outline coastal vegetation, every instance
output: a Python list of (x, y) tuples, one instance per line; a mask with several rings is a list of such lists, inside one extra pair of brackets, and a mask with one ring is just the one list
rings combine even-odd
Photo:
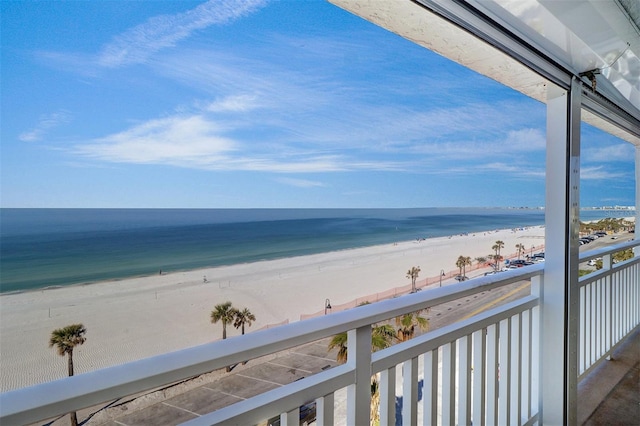
[[(56, 347), (57, 351), (60, 356), (68, 355), (68, 376), (74, 376), (73, 352), (75, 347), (84, 344), (86, 340), (85, 336), (86, 332), (86, 329), (83, 324), (73, 324), (62, 328), (56, 329), (50, 334), (49, 347)], [(78, 426), (76, 411), (70, 413), (71, 426)]]
[(241, 328), (241, 334), (244, 335), (245, 333), (245, 325), (249, 328), (256, 319), (255, 315), (247, 308), (243, 308), (242, 310), (235, 310), (234, 326), (236, 329)]
[(417, 326), (422, 331), (427, 331), (429, 327), (429, 323), (427, 319), (419, 315), (419, 313), (409, 313), (395, 318), (397, 328), (396, 339), (401, 342), (409, 340), (414, 337)]
[(517, 258), (520, 259), (522, 254), (523, 254), (525, 250), (525, 246), (521, 243), (519, 243), (515, 245), (517, 252)]
[(417, 267), (413, 266), (415, 267), (413, 267), (407, 271), (406, 277), (410, 279), (411, 281), (412, 288), (411, 292), (414, 293), (416, 292), (416, 281), (421, 270), (419, 266)]
[[(617, 252), (612, 254), (612, 262), (617, 263), (634, 258), (634, 253), (632, 249), (627, 249), (622, 251)], [(603, 260), (600, 258), (595, 261), (595, 270), (599, 270), (603, 268)], [(592, 272), (591, 270), (585, 270), (583, 274), (581, 269), (581, 275), (579, 276), (585, 275)]]
[[(371, 351), (374, 352), (391, 346), (396, 335), (396, 331), (391, 324), (373, 325), (371, 339)], [(348, 356), (348, 350), (347, 343), (349, 335), (345, 332), (336, 335), (331, 339), (328, 345), (329, 350), (338, 349), (336, 361), (341, 364), (346, 363)], [(380, 403), (379, 386), (379, 380), (377, 375), (371, 376), (371, 396), (370, 417), (372, 425), (379, 423), (379, 407)]]
[[(420, 312), (406, 314), (395, 318), (396, 329), (389, 323), (374, 325), (372, 329), (371, 342), (371, 351), (374, 352), (390, 347), (395, 341), (401, 342), (409, 340), (415, 336), (416, 327), (425, 332), (429, 327), (428, 319), (420, 316)], [(336, 361), (342, 365), (348, 360), (348, 334), (344, 332), (333, 336), (328, 345), (329, 350), (337, 349)], [(379, 406), (380, 402), (379, 387), (379, 380), (377, 375), (371, 377), (371, 425), (379, 424)]]
[(502, 257), (500, 253), (501, 249), (504, 248), (504, 242), (500, 240), (497, 240), (491, 249), (494, 251), (494, 254), (488, 256), (493, 260), (494, 260), (494, 270), (498, 270), (500, 266), (500, 262), (502, 259)]
[(592, 222), (580, 222), (580, 233), (589, 234), (600, 231), (616, 233), (623, 231), (630, 231), (635, 229), (634, 223), (629, 221), (624, 218), (607, 218)]
[[(227, 324), (232, 324), (236, 329), (240, 328), (243, 336), (245, 333), (245, 326), (249, 327), (256, 319), (255, 315), (246, 307), (241, 310), (233, 307), (231, 302), (229, 301), (216, 305), (210, 315), (211, 321), (213, 323), (222, 322), (223, 331), (222, 338), (223, 340), (227, 338)], [(226, 369), (227, 372), (231, 371), (231, 367), (229, 365)]]
[(472, 263), (471, 257), (467, 257), (463, 255), (459, 256), (456, 262), (456, 267), (458, 267), (460, 272), (459, 272), (462, 279), (465, 279), (466, 275), (466, 266), (470, 266)]
[[(421, 311), (413, 313), (408, 313), (395, 318), (396, 328), (388, 322), (381, 324), (376, 324), (372, 327), (371, 342), (371, 351), (374, 352), (390, 347), (395, 341), (402, 342), (409, 340), (415, 336), (417, 330), (426, 331), (429, 329), (429, 320), (419, 315)], [(346, 363), (348, 358), (348, 333), (344, 332), (333, 336), (328, 345), (329, 352), (337, 348), (336, 361), (341, 364)], [(379, 424), (379, 407), (380, 403), (379, 384), (379, 379), (377, 375), (371, 377), (371, 398), (370, 417), (372, 425)], [(414, 276), (417, 278), (417, 273), (421, 269), (413, 267), (407, 274), (409, 278), (412, 270), (418, 269)], [(360, 306), (370, 304), (370, 302), (363, 302)]]
[(227, 324), (232, 323), (235, 318), (235, 312), (230, 301), (228, 301), (223, 303), (216, 305), (210, 315), (212, 324), (213, 323), (221, 322), (223, 330), (222, 331), (222, 338), (223, 340), (227, 338)]
[(245, 335), (245, 327), (250, 327), (256, 319), (255, 315), (246, 307), (241, 310), (233, 307), (231, 302), (228, 301), (223, 303), (216, 305), (210, 315), (212, 324), (213, 323), (221, 322), (223, 327), (223, 332), (222, 336), (223, 340), (227, 338), (227, 324), (232, 324), (237, 329), (241, 328), (241, 334)]
[[(372, 328), (371, 347), (372, 352), (387, 348), (391, 346), (396, 335), (396, 330), (389, 324), (384, 324), (380, 325), (376, 325)], [(347, 331), (333, 336), (328, 345), (329, 350), (337, 349), (336, 361), (341, 364), (346, 363), (348, 354), (347, 344), (348, 338)]]

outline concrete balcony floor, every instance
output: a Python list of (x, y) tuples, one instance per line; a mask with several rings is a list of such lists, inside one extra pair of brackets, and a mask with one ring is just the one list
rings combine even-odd
[(637, 327), (633, 333), (614, 351), (612, 359), (604, 362), (595, 369), (578, 385), (578, 424), (587, 426), (608, 425), (640, 425), (640, 327)]

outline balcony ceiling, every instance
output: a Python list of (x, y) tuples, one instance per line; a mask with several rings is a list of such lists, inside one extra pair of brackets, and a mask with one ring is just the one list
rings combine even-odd
[[(636, 0), (471, 0), (464, 1), (438, 0), (329, 0), (334, 4), (359, 16), (535, 99), (546, 103), (549, 79), (512, 57), (512, 53), (495, 47), (452, 22), (458, 18), (455, 10), (470, 10), (483, 21), (491, 21), (531, 47), (542, 56), (546, 58), (565, 74), (581, 77), (585, 84), (591, 86), (595, 77), (596, 92), (615, 104), (629, 116), (631, 124), (625, 132), (604, 117), (585, 110), (583, 120), (607, 132), (640, 146), (640, 2)], [(441, 7), (455, 11), (446, 19), (431, 10)]]

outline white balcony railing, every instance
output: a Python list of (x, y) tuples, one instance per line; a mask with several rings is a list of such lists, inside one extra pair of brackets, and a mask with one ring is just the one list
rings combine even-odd
[[(255, 424), (279, 415), (283, 424), (298, 424), (300, 406), (316, 401), (317, 425), (340, 423), (369, 424), (372, 375), (378, 375), (380, 386), (380, 413), (382, 425), (396, 423), (396, 402), (401, 399), (402, 424), (534, 424), (538, 418), (540, 323), (539, 293), (544, 280), (543, 265), (539, 264), (440, 288), (424, 291), (321, 317), (298, 322), (192, 348), (9, 392), (0, 395), (0, 424), (30, 423), (141, 392), (251, 359), (281, 351), (348, 331), (348, 359), (347, 363), (223, 408), (185, 423), (189, 425), (232, 424)], [(581, 262), (602, 256), (605, 268), (580, 279), (579, 373), (583, 375), (609, 354), (622, 339), (640, 323), (640, 257), (616, 264), (610, 262), (613, 252), (640, 246), (640, 240), (582, 254)], [(371, 325), (388, 319), (519, 282), (531, 280), (531, 292), (519, 299), (372, 354), (371, 349)], [(346, 413), (337, 409), (340, 390), (346, 391)], [(418, 398), (421, 383), (423, 398)]]
[(580, 310), (578, 350), (578, 371), (581, 378), (610, 355), (617, 346), (640, 322), (640, 256), (617, 264), (613, 262), (613, 254), (620, 251), (638, 246), (638, 241), (631, 241), (614, 246), (587, 252), (580, 260), (584, 262), (593, 259), (602, 258), (602, 269), (581, 278), (580, 283)]

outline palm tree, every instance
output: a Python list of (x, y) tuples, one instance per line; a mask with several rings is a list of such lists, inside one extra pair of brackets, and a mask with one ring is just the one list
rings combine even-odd
[(416, 280), (421, 270), (419, 266), (417, 267), (413, 267), (407, 271), (407, 278), (411, 279), (412, 289), (412, 293), (416, 293), (416, 285), (415, 287)]
[[(51, 334), (49, 342), (49, 347), (56, 347), (59, 355), (62, 356), (68, 355), (68, 376), (74, 376), (73, 355), (73, 351), (75, 347), (83, 344), (87, 340), (84, 336), (86, 332), (86, 329), (83, 324), (74, 324), (59, 329), (55, 329)], [(72, 426), (77, 426), (77, 416), (75, 411), (70, 413), (71, 423)]]
[(496, 271), (499, 270), (500, 261), (503, 259), (501, 255), (495, 254), (491, 254), (487, 256), (494, 261), (494, 268)]
[(457, 260), (455, 265), (459, 268), (459, 275), (462, 275), (462, 270), (463, 256), (459, 256)]
[[(389, 324), (374, 326), (372, 330), (372, 339), (371, 348), (372, 352), (389, 347), (395, 336), (395, 329)], [(370, 414), (371, 424), (378, 424), (379, 420), (379, 406), (380, 402), (379, 391), (379, 383), (377, 375), (371, 376), (371, 397)], [(329, 350), (337, 348), (338, 352), (336, 357), (336, 361), (341, 364), (347, 362), (347, 332), (334, 335), (328, 346)]]
[(223, 340), (227, 338), (226, 328), (227, 324), (233, 322), (236, 315), (235, 314), (236, 310), (232, 308), (232, 304), (229, 300), (227, 302), (216, 305), (211, 313), (211, 322), (215, 324), (219, 321), (223, 322), (222, 323), (223, 329)]
[(233, 325), (236, 329), (241, 328), (242, 335), (246, 334), (245, 333), (245, 324), (248, 328), (256, 319), (255, 315), (248, 310), (248, 308), (244, 308), (242, 311), (238, 310), (235, 310), (235, 317)]
[(459, 256), (456, 262), (456, 266), (458, 267), (460, 272), (460, 276), (464, 278), (466, 275), (466, 267), (467, 265), (471, 265), (471, 257)]
[(394, 328), (389, 324), (374, 326), (372, 330), (372, 352), (376, 352), (376, 351), (390, 347), (396, 335)]
[(347, 333), (343, 332), (333, 336), (328, 345), (328, 350), (338, 349), (338, 352), (336, 356), (336, 361), (340, 364), (346, 363), (347, 359)]
[(423, 317), (419, 316), (419, 313), (410, 313), (397, 317), (396, 316), (397, 334), (397, 338), (400, 342), (409, 340), (415, 336), (415, 329), (417, 325), (422, 331), (426, 331), (429, 327), (429, 323), (427, 319)]
[[(396, 335), (394, 328), (389, 323), (384, 325), (374, 326), (372, 330), (372, 337), (371, 350), (374, 352), (389, 347)], [(336, 360), (337, 362), (342, 364), (347, 361), (347, 333), (343, 332), (333, 336), (328, 345), (328, 350), (338, 349)]]
[(494, 250), (496, 256), (492, 257), (496, 260), (496, 270), (498, 270), (500, 261), (502, 258), (500, 254), (500, 250), (504, 247), (504, 242), (499, 240), (492, 246), (492, 250)]
[(520, 244), (516, 244), (517, 254), (519, 260), (522, 254), (523, 254), (525, 250), (525, 246), (523, 244), (519, 243)]
[(469, 256), (465, 257), (464, 256), (463, 273), (466, 277), (466, 266), (470, 266), (472, 265), (472, 261), (471, 257), (467, 257)]

